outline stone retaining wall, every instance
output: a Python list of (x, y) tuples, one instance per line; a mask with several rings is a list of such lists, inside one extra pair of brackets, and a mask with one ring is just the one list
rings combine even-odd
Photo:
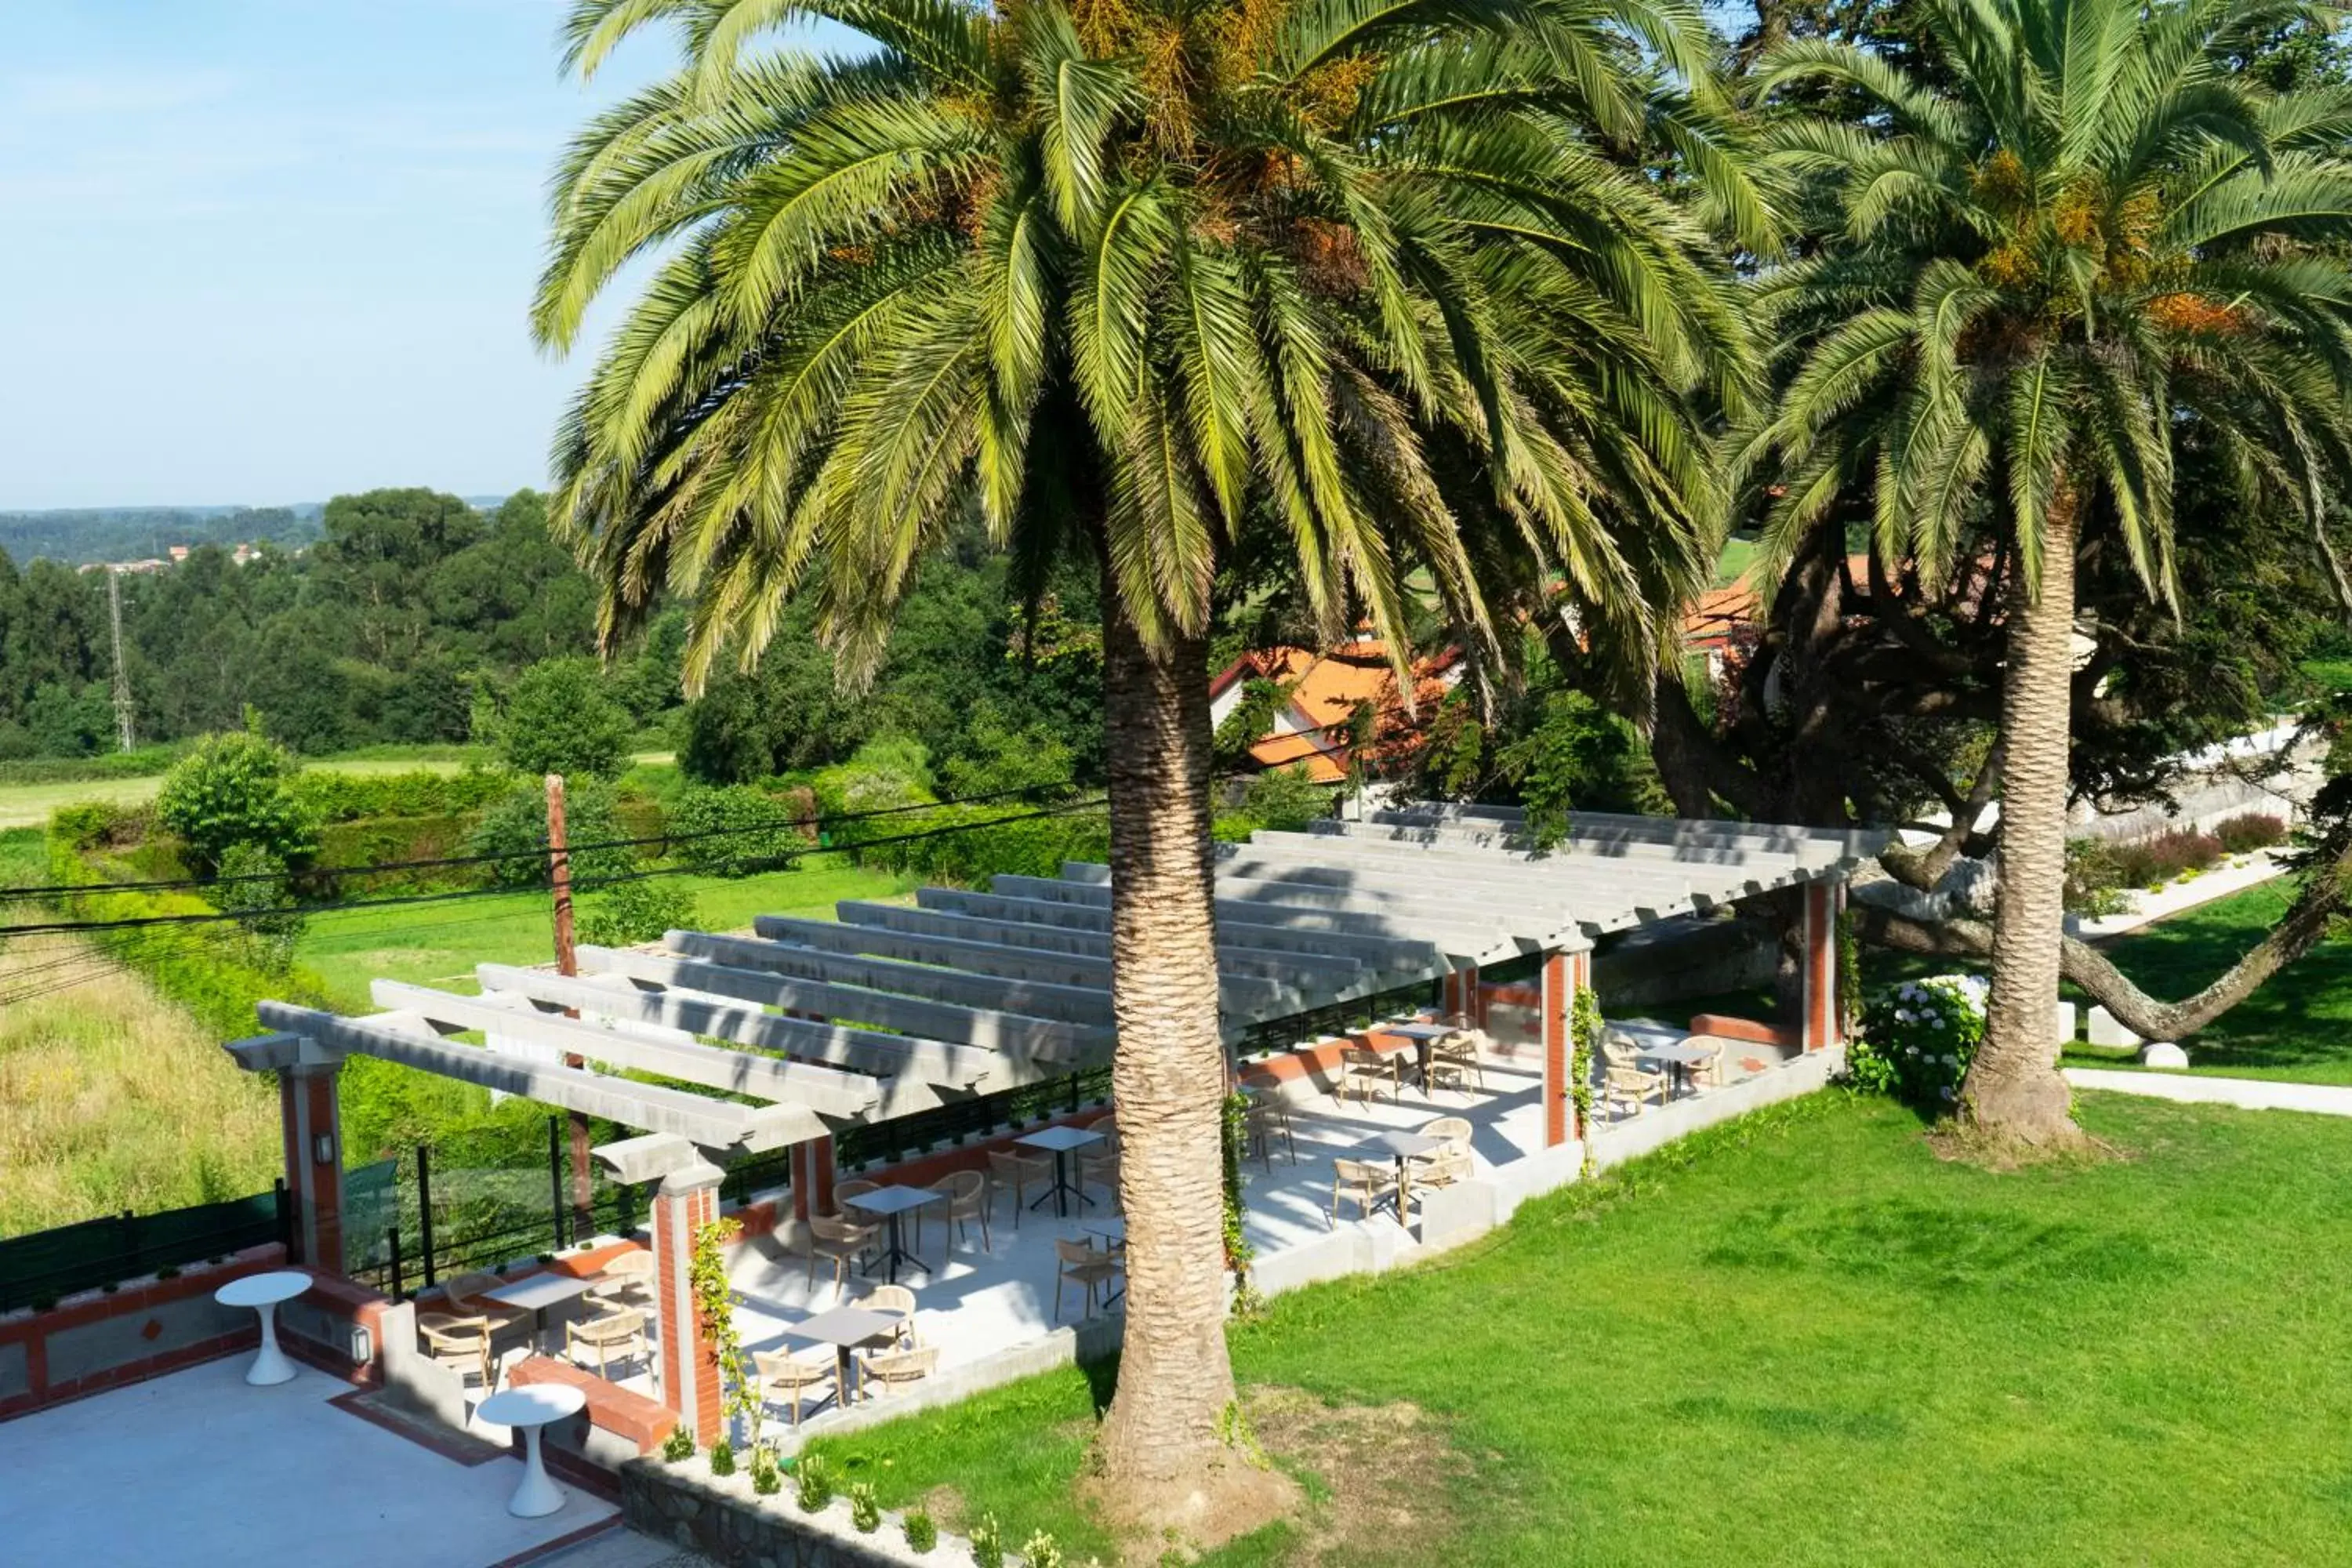
[(704, 1455), (672, 1465), (654, 1457), (630, 1460), (620, 1468), (621, 1507), (625, 1523), (644, 1534), (698, 1552), (726, 1568), (971, 1568), (974, 1560), (967, 1543), (942, 1531), (930, 1552), (917, 1554), (905, 1544), (901, 1514), (885, 1510), (879, 1529), (868, 1535), (854, 1530), (846, 1500), (838, 1497), (816, 1515), (800, 1510), (790, 1474), (779, 1492), (763, 1498), (754, 1492), (745, 1464), (729, 1478), (711, 1476)]

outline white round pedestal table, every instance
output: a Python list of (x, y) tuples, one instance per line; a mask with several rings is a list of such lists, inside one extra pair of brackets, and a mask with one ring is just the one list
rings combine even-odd
[(278, 1304), (302, 1295), (313, 1283), (309, 1274), (297, 1270), (281, 1270), (242, 1277), (225, 1284), (215, 1292), (215, 1302), (227, 1307), (253, 1309), (258, 1312), (260, 1337), (259, 1351), (245, 1378), (248, 1384), (259, 1386), (287, 1383), (297, 1375), (297, 1368), (279, 1348), (275, 1328), (275, 1313)]
[(525, 1441), (524, 1475), (507, 1508), (511, 1516), (535, 1518), (556, 1512), (565, 1505), (565, 1495), (545, 1471), (541, 1446), (541, 1427), (581, 1412), (586, 1402), (582, 1389), (565, 1384), (534, 1384), (496, 1393), (478, 1405), (475, 1414), (479, 1420), (521, 1431)]

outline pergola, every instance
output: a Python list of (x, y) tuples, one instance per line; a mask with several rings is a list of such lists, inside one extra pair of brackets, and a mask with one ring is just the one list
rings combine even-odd
[[(834, 1133), (1101, 1065), (1112, 1051), (1108, 868), (1068, 863), (1057, 878), (997, 875), (986, 891), (924, 887), (910, 906), (845, 900), (835, 921), (759, 917), (751, 937), (672, 930), (656, 950), (582, 947), (575, 975), (484, 963), (475, 996), (385, 979), (371, 987), (379, 1013), (354, 1017), (271, 1001), (258, 1009), (270, 1033), (226, 1047), (244, 1068), (280, 1072), (288, 1169), (304, 1257), (315, 1266), (341, 1268), (341, 1153), (334, 1078), (345, 1057), (365, 1054), (621, 1124), (637, 1132), (593, 1152), (623, 1181), (662, 1181), (653, 1212), (667, 1395), (691, 1425), (717, 1419), (717, 1381), (697, 1346), (685, 1264), (696, 1228), (717, 1216), (720, 1164), (746, 1154), (791, 1147), (795, 1212), (830, 1193)], [(1418, 984), (1443, 984), (1449, 1011), (1475, 1011), (1480, 968), (1533, 958), (1540, 969), (1546, 1142), (1568, 1139), (1570, 1007), (1598, 936), (1792, 887), (1805, 889), (1806, 1048), (1831, 1044), (1838, 1031), (1834, 928), (1844, 881), (1885, 835), (1575, 813), (1562, 843), (1531, 847), (1518, 813), (1504, 808), (1427, 805), (1222, 847), (1214, 870), (1221, 1025), (1230, 1042), (1255, 1026)]]

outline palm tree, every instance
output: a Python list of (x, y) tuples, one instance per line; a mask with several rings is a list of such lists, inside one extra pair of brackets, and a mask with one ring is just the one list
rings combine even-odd
[[(1705, 34), (1681, 0), (1015, 0), (993, 10), (949, 0), (583, 0), (571, 16), (569, 66), (584, 75), (631, 30), (660, 18), (682, 25), (683, 68), (597, 120), (571, 147), (553, 190), (553, 247), (533, 319), (542, 343), (565, 350), (623, 263), (651, 249), (659, 260), (579, 395), (558, 438), (556, 514), (600, 584), (608, 639), (668, 594), (693, 606), (685, 672), (698, 685), (724, 647), (755, 659), (789, 595), (807, 593), (846, 679), (871, 670), (919, 559), (976, 510), (1032, 593), (1066, 560), (1100, 572), (1112, 834), (1114, 1009), (1130, 1277), (1119, 1384), (1098, 1441), (1105, 1477), (1139, 1518), (1182, 1521), (1210, 1506), (1234, 1390), (1224, 1348), (1219, 1111), (1224, 1076), (1213, 939), (1206, 641), (1218, 562), (1253, 530), (1286, 542), (1307, 601), (1332, 634), (1361, 615), (1401, 648), (1401, 575), (1423, 567), (1459, 624), (1495, 637), (1432, 453), (1475, 453), (1478, 503), (1549, 560), (1593, 625), (1652, 639), (1658, 617), (1618, 536), (1640, 527), (1692, 557), (1708, 483), (1685, 395), (1738, 371), (1738, 321), (1706, 263), (1712, 216), (1759, 217), (1704, 101), (1665, 83), (1667, 68), (1703, 80)], [(760, 28), (813, 15), (873, 39), (872, 53), (825, 59), (744, 47)], [(1707, 199), (1675, 200), (1624, 151), (1651, 133), (1666, 139)]]
[(1815, 247), (1761, 279), (1754, 295), (1763, 330), (1780, 341), (1779, 403), (1745, 455), (1778, 461), (1769, 542), (1780, 558), (1848, 496), (1867, 513), (1884, 560), (1914, 559), (1926, 578), (1979, 566), (1982, 541), (1995, 540), (2006, 581), (2000, 891), (1987, 1037), (1961, 1091), (1963, 1117), (2000, 1138), (2035, 1145), (2077, 1137), (2050, 1025), (2059, 975), (2077, 553), (2120, 546), (2151, 594), (2174, 595), (2170, 513), (2175, 443), (2192, 437), (2225, 454), (2246, 499), (2318, 510), (2351, 464), (2343, 418), (2352, 378), (2352, 279), (2334, 247), (2352, 237), (2352, 165), (2339, 153), (2352, 117), (2345, 89), (2273, 97), (2232, 68), (2232, 49), (2302, 9), (2238, 0), (1922, 0), (1935, 81), (1843, 44), (1805, 40), (1779, 47), (1759, 68), (1759, 95), (1801, 84), (1845, 89), (1872, 107), (1860, 124), (1800, 116), (1776, 127), (1768, 156), (1820, 205)]

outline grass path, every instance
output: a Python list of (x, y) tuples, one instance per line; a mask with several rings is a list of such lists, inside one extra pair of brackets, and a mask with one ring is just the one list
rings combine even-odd
[[(1832, 1092), (1727, 1126), (1606, 1180), (1541, 1201), (1471, 1252), (1397, 1277), (1338, 1282), (1286, 1297), (1234, 1339), (1237, 1371), (1295, 1447), (1274, 1446), (1318, 1500), (1304, 1521), (1228, 1546), (1213, 1563), (1591, 1565), (1886, 1563), (2352, 1563), (2352, 1469), (2339, 1437), (2352, 1407), (2352, 1320), (2335, 1309), (2352, 1288), (2352, 1215), (2338, 1200), (2352, 1128), (2330, 1119), (2084, 1097), (2084, 1121), (2128, 1157), (2095, 1166), (1998, 1174), (1937, 1160), (1907, 1112)], [(892, 1506), (953, 1486), (971, 1510), (995, 1510), (1013, 1540), (1044, 1526), (1086, 1552), (1113, 1549), (1069, 1500), (1100, 1388), (1073, 1369), (824, 1446), (852, 1479), (871, 1479)], [(1263, 1396), (1272, 1388), (1303, 1391), (1321, 1425)], [(1332, 1432), (1390, 1434), (1390, 1444), (1330, 1440)]]

